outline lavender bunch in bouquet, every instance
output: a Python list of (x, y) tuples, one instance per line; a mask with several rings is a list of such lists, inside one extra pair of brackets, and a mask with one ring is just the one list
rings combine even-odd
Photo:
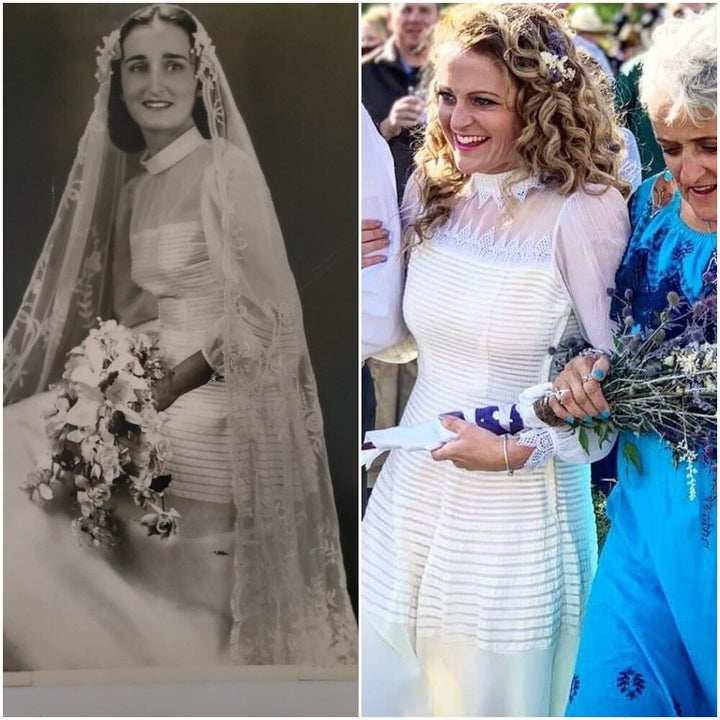
[[(615, 430), (625, 430), (634, 434), (655, 433), (671, 447), (677, 462), (696, 460), (701, 452), (709, 460), (713, 460), (717, 442), (717, 347), (715, 338), (717, 297), (713, 280), (711, 290), (691, 306), (681, 300), (674, 290), (667, 294), (667, 306), (658, 315), (656, 322), (650, 328), (636, 324), (632, 311), (632, 291), (626, 291), (622, 312), (623, 329), (616, 337), (610, 372), (602, 384), (602, 391), (612, 410), (612, 416), (607, 420), (595, 419), (588, 425), (598, 433), (601, 442)], [(586, 429), (581, 427), (578, 431), (581, 443), (586, 445)], [(630, 448), (630, 459), (642, 473), (638, 459)], [(715, 276), (709, 271), (705, 279), (709, 282)]]
[[(594, 418), (591, 422), (570, 426), (555, 415), (548, 405), (548, 399), (558, 392), (546, 385), (541, 397), (533, 401), (530, 416), (550, 425), (570, 427), (587, 453), (589, 448), (588, 431), (596, 432), (600, 446), (621, 429), (637, 436), (647, 433), (656, 434), (671, 448), (676, 463), (686, 461), (689, 498), (695, 498), (695, 462), (699, 459), (715, 463), (717, 448), (717, 287), (716, 268), (714, 263), (702, 277), (706, 291), (692, 306), (684, 302), (675, 291), (668, 292), (666, 306), (648, 327), (636, 323), (632, 307), (633, 292), (629, 289), (621, 300), (622, 327), (615, 337), (610, 372), (602, 382), (602, 393), (613, 411), (610, 419)], [(505, 408), (493, 406), (474, 409), (474, 422), (498, 434), (515, 433), (525, 428), (528, 421), (527, 401)], [(634, 443), (625, 443), (624, 456), (642, 473), (641, 459)], [(566, 351), (554, 355), (559, 370), (574, 354)], [(450, 413), (465, 418), (466, 413)]]
[(164, 471), (170, 452), (169, 445), (159, 432), (165, 415), (155, 410), (151, 386), (166, 375), (157, 345), (144, 334), (134, 335), (131, 331), (112, 320), (100, 323), (81, 344), (69, 352), (61, 382), (51, 388), (55, 394), (53, 407), (46, 417), (46, 433), (49, 443), (48, 451), (36, 459), (36, 467), (28, 476), (23, 486), (33, 501), (43, 504), (68, 490), (79, 505), (80, 515), (72, 521), (74, 528), (88, 537), (93, 545), (107, 549), (117, 543), (118, 524), (112, 513), (112, 497), (122, 488), (126, 488), (136, 504), (147, 511), (141, 522), (150, 534), (168, 537), (175, 532), (180, 515), (174, 509), (164, 510), (164, 492), (172, 479)]
[[(658, 313), (654, 321), (644, 326), (635, 321), (632, 306), (633, 292), (628, 290), (620, 301), (622, 325), (615, 338), (610, 372), (602, 382), (602, 391), (613, 412), (609, 419), (596, 418), (587, 423), (569, 425), (555, 415), (548, 403), (549, 398), (558, 393), (549, 382), (525, 390), (513, 404), (488, 406), (445, 413), (476, 424), (498, 435), (515, 434), (525, 429), (544, 425), (563, 426), (578, 435), (578, 439), (585, 452), (589, 451), (589, 431), (596, 433), (600, 446), (611, 439), (619, 429), (636, 434), (652, 433), (663, 439), (671, 449), (676, 462), (686, 461), (689, 498), (695, 498), (695, 462), (699, 459), (715, 463), (717, 443), (717, 350), (716, 339), (717, 317), (716, 266), (714, 262), (702, 277), (706, 292), (692, 306), (681, 300), (676, 292), (668, 292), (666, 307)], [(417, 426), (392, 428), (367, 433), (362, 453), (367, 453), (365, 463), (369, 465), (379, 452), (395, 448), (433, 450), (451, 439), (455, 434), (445, 429), (437, 418)], [(569, 339), (562, 348), (549, 350), (553, 356), (553, 372), (557, 373), (585, 346), (581, 339)], [(624, 443), (624, 455), (642, 474), (641, 459), (635, 444)]]

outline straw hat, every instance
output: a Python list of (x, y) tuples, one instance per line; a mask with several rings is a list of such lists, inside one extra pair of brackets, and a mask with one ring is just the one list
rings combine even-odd
[(581, 32), (599, 34), (604, 34), (614, 31), (614, 26), (610, 24), (604, 24), (593, 5), (583, 5), (576, 8), (573, 12), (570, 18), (570, 27), (577, 32)]

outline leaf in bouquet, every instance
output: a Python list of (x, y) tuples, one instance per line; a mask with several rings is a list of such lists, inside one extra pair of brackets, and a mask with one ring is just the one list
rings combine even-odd
[(140, 470), (134, 462), (129, 456), (122, 456), (121, 459), (121, 466), (124, 472), (128, 477), (133, 478), (139, 478), (140, 474)]
[(599, 446), (602, 448), (605, 442), (607, 442), (610, 436), (614, 431), (614, 424), (610, 421), (599, 421), (595, 423), (594, 428), (598, 437)]
[(122, 411), (118, 410), (114, 410), (112, 413), (107, 425), (108, 432), (114, 435), (119, 435), (124, 433), (125, 417)]
[(585, 453), (589, 455), (589, 442), (587, 432), (583, 426), (578, 429), (578, 438), (579, 442)]
[(154, 478), (149, 485), (150, 489), (158, 493), (162, 493), (170, 484), (172, 477), (169, 473), (164, 475), (160, 475)]
[(628, 461), (632, 463), (638, 474), (642, 475), (643, 471), (641, 458), (636, 445), (632, 442), (626, 441), (623, 450), (623, 457)]

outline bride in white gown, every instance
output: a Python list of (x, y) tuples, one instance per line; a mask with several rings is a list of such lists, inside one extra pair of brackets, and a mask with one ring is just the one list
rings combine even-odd
[[(58, 211), (19, 311), (5, 339), (4, 486), (4, 613), (5, 668), (10, 670), (235, 663), (332, 665), (356, 661), (356, 626), (347, 592), (315, 383), (306, 348), (299, 301), (272, 202), (246, 130), (208, 36), (191, 13), (175, 6), (154, 5), (137, 11), (106, 39), (98, 57), (99, 91)], [(97, 319), (113, 315), (125, 325), (155, 334), (172, 374), (155, 388), (157, 405), (169, 415), (162, 429), (171, 446), (171, 504), (183, 515), (179, 532), (168, 540), (146, 537), (140, 509), (118, 495), (114, 509), (121, 522), (120, 543), (109, 551), (90, 547), (70, 531), (71, 499), (37, 507), (19, 487), (45, 445), (42, 415), (52, 404), (48, 384), (58, 381), (68, 350), (81, 341)], [(142, 151), (143, 172), (126, 183), (127, 153)]]
[[(552, 349), (580, 336), (597, 347), (611, 346), (607, 291), (628, 239), (629, 225), (623, 194), (629, 186), (620, 179), (620, 134), (605, 100), (589, 77), (558, 17), (541, 4), (520, 3), (460, 4), (449, 10), (436, 28), (431, 50), (428, 123), (402, 207), (411, 240), (403, 312), (417, 349), (418, 376), (400, 425), (411, 427), (446, 412), (515, 402), (522, 391), (551, 379)], [(588, 455), (570, 428), (534, 428), (501, 438), (484, 429), (458, 421), (460, 436), (432, 454), (393, 449), (375, 484), (362, 527), (362, 711), (365, 716), (546, 716), (563, 714), (569, 691), (581, 620), (597, 560), (597, 543), (590, 492), (589, 462), (609, 451), (590, 436)]]

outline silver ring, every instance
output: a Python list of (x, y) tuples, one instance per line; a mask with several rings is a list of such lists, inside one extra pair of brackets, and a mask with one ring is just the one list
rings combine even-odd
[(563, 404), (563, 398), (570, 392), (568, 388), (555, 388), (554, 386), (552, 394), (561, 405)]
[(586, 374), (581, 377), (583, 383), (596, 379), (590, 374)]
[(607, 353), (602, 350), (596, 349), (598, 348), (587, 348), (583, 350), (579, 353), (579, 356), (584, 357), (590, 357), (597, 358), (607, 354)]

